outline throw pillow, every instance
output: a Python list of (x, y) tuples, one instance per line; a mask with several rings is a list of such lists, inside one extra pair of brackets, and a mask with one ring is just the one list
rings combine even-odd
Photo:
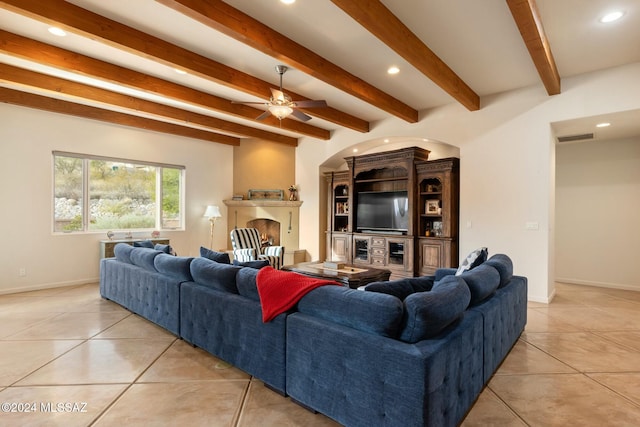
[(161, 251), (165, 253), (165, 254), (174, 255), (176, 255), (175, 254), (171, 246), (166, 244), (155, 244), (154, 247), (155, 250)]
[(237, 260), (234, 259), (233, 264), (234, 265), (244, 267), (248, 267), (256, 269), (261, 269), (270, 265), (269, 261), (267, 260), (263, 260), (249, 261), (241, 262)]
[(462, 274), (466, 271), (470, 270), (480, 265), (486, 261), (488, 256), (488, 249), (485, 247), (481, 247), (471, 252), (465, 259), (456, 271), (455, 275), (458, 276)]
[(154, 249), (154, 243), (150, 240), (144, 240), (142, 241), (134, 241), (133, 244), (134, 247), (142, 247), (147, 248)]
[(227, 264), (231, 264), (230, 258), (228, 253), (224, 252), (218, 252), (204, 247), (200, 247), (200, 256), (211, 260), (220, 263)]

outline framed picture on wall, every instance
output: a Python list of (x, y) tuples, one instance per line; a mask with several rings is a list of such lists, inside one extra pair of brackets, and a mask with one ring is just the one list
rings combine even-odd
[(284, 200), (284, 191), (275, 189), (250, 189), (248, 192), (248, 196), (249, 200)]

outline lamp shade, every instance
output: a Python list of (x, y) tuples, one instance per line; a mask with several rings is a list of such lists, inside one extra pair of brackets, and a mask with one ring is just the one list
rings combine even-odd
[(209, 218), (217, 218), (222, 216), (219, 207), (214, 205), (208, 205), (203, 216)]

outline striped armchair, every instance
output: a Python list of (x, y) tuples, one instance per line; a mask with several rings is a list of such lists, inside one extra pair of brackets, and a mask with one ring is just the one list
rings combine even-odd
[(240, 262), (260, 260), (268, 260), (271, 266), (276, 269), (280, 269), (283, 265), (284, 251), (284, 246), (269, 246), (262, 248), (261, 243), (260, 235), (258, 230), (254, 228), (236, 228), (231, 231), (230, 235), (233, 251), (234, 258)]

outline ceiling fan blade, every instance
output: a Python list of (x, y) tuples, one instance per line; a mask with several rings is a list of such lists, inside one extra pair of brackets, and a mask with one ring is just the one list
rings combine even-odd
[(296, 107), (303, 108), (316, 108), (327, 107), (327, 104), (325, 100), (304, 100), (300, 101), (295, 101)]
[(283, 92), (279, 90), (271, 88), (271, 91), (273, 99), (279, 99), (277, 100), (285, 101), (285, 96)]
[(268, 110), (267, 110), (255, 119), (256, 120), (260, 121), (265, 119), (271, 115), (271, 112)]
[(305, 122), (311, 119), (311, 117), (300, 111), (296, 109), (295, 108), (291, 114), (291, 116), (292, 116), (302, 121), (306, 121)]

